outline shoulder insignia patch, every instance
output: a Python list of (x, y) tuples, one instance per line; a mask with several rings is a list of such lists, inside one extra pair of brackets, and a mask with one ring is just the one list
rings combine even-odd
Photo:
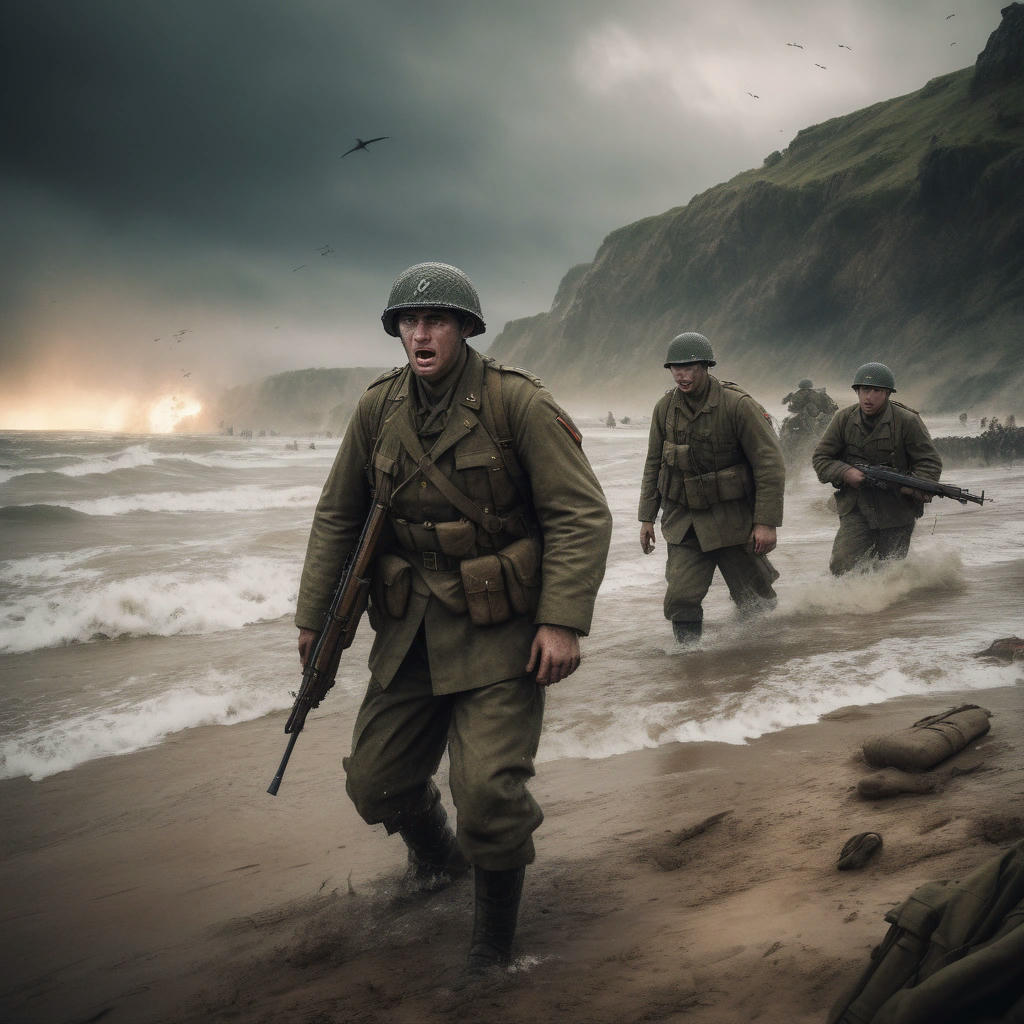
[(582, 436), (578, 429), (566, 413), (562, 412), (556, 417), (556, 421), (559, 425), (570, 437), (578, 447), (582, 447)]
[(508, 372), (517, 374), (531, 381), (537, 388), (544, 387), (542, 379), (537, 376), (530, 371), (526, 369), (509, 365), (499, 364), (498, 369), (503, 372)]
[(370, 390), (386, 381), (394, 379), (405, 370), (406, 366), (397, 366), (381, 374), (368, 385), (366, 390)]

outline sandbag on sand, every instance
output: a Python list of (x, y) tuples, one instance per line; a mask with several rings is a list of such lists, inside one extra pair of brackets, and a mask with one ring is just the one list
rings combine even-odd
[(903, 794), (931, 794), (939, 788), (939, 781), (935, 776), (908, 772), (893, 768), (887, 768), (872, 773), (859, 780), (857, 786), (858, 794), (865, 799), (881, 799)]
[(989, 731), (990, 711), (975, 705), (962, 705), (940, 714), (921, 719), (911, 727), (889, 734), (872, 737), (865, 741), (862, 748), (866, 763), (877, 768), (892, 767), (910, 771), (922, 771), (930, 768), (963, 749), (969, 742)]

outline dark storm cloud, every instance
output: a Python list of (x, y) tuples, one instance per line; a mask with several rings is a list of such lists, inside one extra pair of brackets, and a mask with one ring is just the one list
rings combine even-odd
[[(985, 0), (946, 22), (947, 9), (930, 0), (897, 4), (835, 0), (812, 6), (732, 0), (699, 7), (642, 0), (626, 10), (609, 0), (508, 4), (208, 0), (204, 2), (25, 0), (7, 6), (0, 50), (5, 131), (0, 156), (0, 208), (10, 232), (3, 248), (1, 359), (9, 374), (52, 362), (142, 385), (163, 363), (145, 343), (189, 322), (205, 338), (195, 378), (225, 385), (258, 373), (306, 365), (393, 361), (376, 321), (391, 277), (410, 262), (437, 257), (464, 265), (481, 291), (492, 337), (506, 320), (546, 309), (565, 269), (591, 256), (608, 230), (674, 205), (752, 165), (811, 123), (920, 86), (926, 79), (971, 62), (998, 21), (999, 3)], [(339, 160), (356, 138), (391, 137)], [(785, 48), (794, 37), (807, 49)]]

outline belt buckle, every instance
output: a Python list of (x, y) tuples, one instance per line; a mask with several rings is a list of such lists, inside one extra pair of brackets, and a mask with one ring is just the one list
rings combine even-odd
[(423, 565), (427, 569), (437, 571), (439, 568), (437, 553), (432, 551), (421, 551)]

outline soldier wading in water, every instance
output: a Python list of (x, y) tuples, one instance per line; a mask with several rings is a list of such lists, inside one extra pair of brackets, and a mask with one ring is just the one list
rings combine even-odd
[(782, 524), (785, 469), (778, 441), (763, 408), (739, 386), (710, 376), (707, 369), (716, 364), (710, 342), (703, 335), (689, 331), (671, 340), (665, 363), (677, 385), (659, 400), (653, 411), (639, 506), (640, 540), (643, 553), (650, 554), (655, 544), (654, 521), (662, 508), (662, 531), (667, 543), (665, 617), (671, 620), (676, 642), (696, 642), (702, 634), (703, 604), (717, 565), (737, 606), (746, 611), (776, 600), (772, 584), (778, 575), (766, 556), (777, 544), (776, 527)]
[(943, 465), (927, 430), (917, 412), (889, 398), (896, 389), (893, 373), (886, 365), (874, 362), (862, 365), (855, 373), (852, 387), (859, 401), (837, 412), (814, 451), (811, 462), (820, 481), (837, 487), (836, 501), (840, 522), (830, 558), (830, 572), (840, 576), (869, 558), (905, 558), (914, 527), (931, 495), (906, 488), (896, 492), (862, 486), (865, 474), (853, 463), (890, 467), (898, 472), (938, 481)]
[[(468, 961), (469, 976), (509, 964), (526, 865), (536, 857), (532, 834), (542, 820), (542, 811), (528, 790), (541, 731), (546, 687), (572, 674), (580, 664), (579, 636), (587, 635), (610, 541), (611, 516), (574, 424), (538, 379), (526, 371), (498, 366), (469, 347), (465, 340), (486, 330), (477, 293), (464, 272), (442, 263), (422, 263), (397, 277), (381, 319), (387, 334), (401, 338), (408, 364), (378, 377), (358, 403), (316, 509), (300, 586), (296, 616), (300, 655), (305, 665), (348, 553), (354, 546), (376, 490), (391, 486), (389, 521), (376, 559), (369, 611), (375, 638), (369, 658), (371, 678), (354, 727), (351, 753), (344, 760), (347, 791), (363, 819), (400, 834), (408, 847), (409, 879), (419, 889), (438, 888), (474, 870), (476, 909)], [(446, 748), (458, 830), (453, 834), (433, 778)]]

